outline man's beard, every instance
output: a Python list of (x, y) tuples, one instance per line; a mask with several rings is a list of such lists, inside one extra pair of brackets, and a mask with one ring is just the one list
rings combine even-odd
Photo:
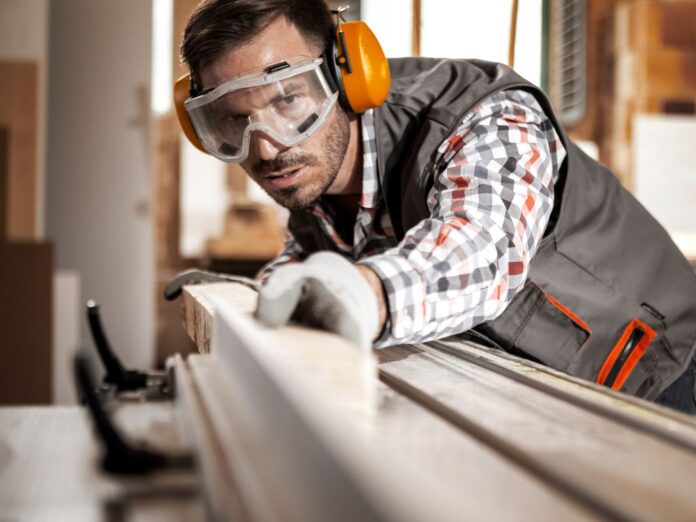
[(289, 187), (280, 188), (270, 187), (260, 184), (264, 191), (278, 204), (292, 211), (300, 210), (310, 206), (324, 194), (336, 179), (347, 150), (350, 135), (348, 118), (344, 111), (337, 107), (333, 124), (325, 136), (321, 145), (321, 156), (300, 152), (281, 155), (271, 160), (260, 160), (251, 169), (257, 182), (266, 175), (285, 169), (304, 166), (308, 170), (313, 170), (313, 178), (309, 178), (310, 172), (305, 172), (297, 184)]

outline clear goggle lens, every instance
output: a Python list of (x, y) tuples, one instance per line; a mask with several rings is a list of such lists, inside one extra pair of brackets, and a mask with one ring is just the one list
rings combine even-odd
[(248, 156), (251, 134), (255, 131), (260, 131), (284, 146), (293, 146), (308, 138), (321, 127), (337, 100), (337, 93), (332, 93), (320, 69), (321, 59), (278, 68), (274, 67), (272, 72), (230, 80), (210, 91), (185, 101), (185, 106), (193, 126), (207, 151), (222, 161), (241, 162)]

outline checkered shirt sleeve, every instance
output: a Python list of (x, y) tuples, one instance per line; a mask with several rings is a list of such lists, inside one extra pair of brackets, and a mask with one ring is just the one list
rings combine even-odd
[(359, 262), (370, 267), (381, 277), (386, 293), (389, 311), (388, 323), (376, 346), (380, 347), (401, 343), (421, 342), (462, 332), (500, 315), (525, 283), (530, 261), (543, 235), (553, 207), (553, 189), (565, 151), (554, 128), (533, 96), (519, 89), (494, 94), (465, 115), (459, 126), (440, 146), (435, 179), (427, 200), (430, 216), (408, 231), (398, 244), (380, 253), (363, 258)]
[(278, 256), (269, 262), (260, 269), (256, 275), (256, 279), (262, 282), (266, 280), (275, 269), (282, 265), (292, 262), (298, 262), (304, 259), (306, 256), (303, 249), (290, 232), (287, 233), (284, 245)]

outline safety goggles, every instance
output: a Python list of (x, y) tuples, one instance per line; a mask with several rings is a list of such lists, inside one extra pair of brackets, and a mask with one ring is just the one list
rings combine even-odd
[(220, 160), (228, 162), (243, 162), (248, 154), (251, 135), (254, 131), (262, 132), (278, 143), (288, 147), (296, 145), (309, 137), (321, 127), (337, 100), (338, 93), (332, 92), (321, 70), (322, 59), (300, 62), (292, 66), (284, 62), (271, 66), (259, 74), (240, 77), (227, 81), (212, 89), (187, 100), (184, 105), (190, 120), (205, 149)]

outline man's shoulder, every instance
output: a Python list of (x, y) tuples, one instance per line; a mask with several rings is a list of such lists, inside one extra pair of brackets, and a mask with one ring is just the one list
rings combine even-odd
[(511, 71), (508, 67), (501, 63), (476, 59), (456, 58), (418, 57), (401, 57), (388, 59), (391, 74), (393, 78), (399, 78), (403, 76), (416, 76), (425, 73), (444, 73), (448, 75), (454, 73), (478, 72), (496, 76), (500, 75), (502, 71)]
[(436, 108), (438, 113), (459, 115), (467, 108), (488, 94), (505, 89), (530, 85), (505, 65), (481, 60), (419, 57), (389, 59), (391, 78), (390, 93), (385, 104), (377, 110), (381, 113), (406, 110), (423, 115), (425, 111)]

